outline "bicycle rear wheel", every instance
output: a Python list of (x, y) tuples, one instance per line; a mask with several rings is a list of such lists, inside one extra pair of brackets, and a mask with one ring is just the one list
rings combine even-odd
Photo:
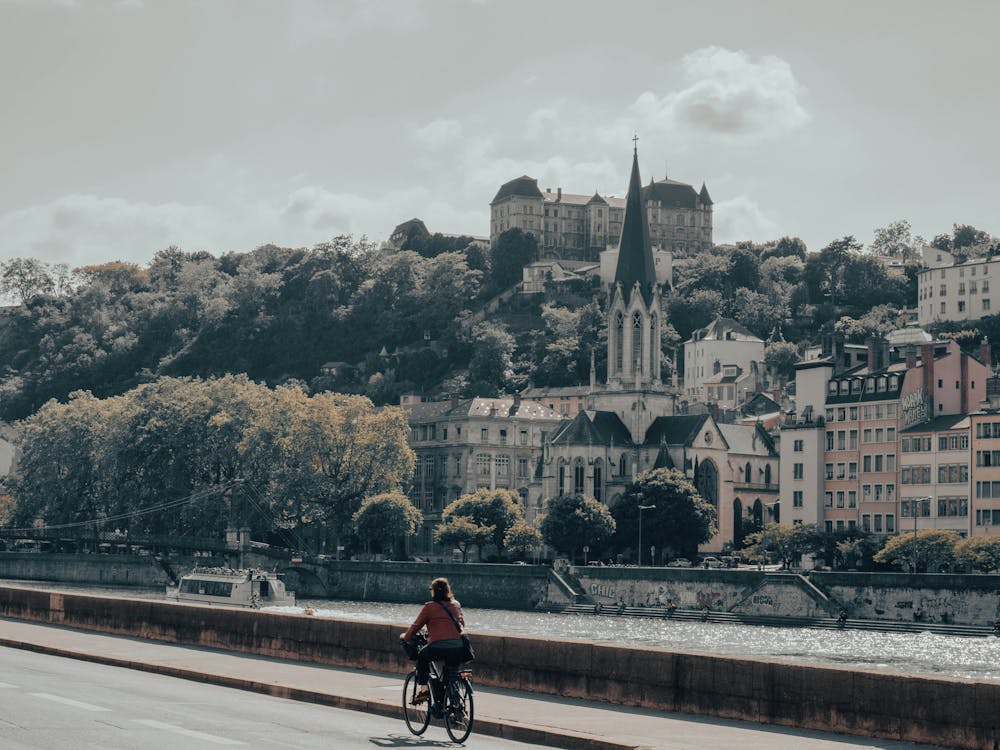
[(419, 704), (412, 702), (419, 688), (416, 681), (416, 671), (409, 673), (404, 683), (402, 702), (405, 722), (412, 734), (419, 736), (426, 731), (431, 718), (430, 701)]
[(448, 735), (455, 743), (463, 743), (470, 735), (473, 727), (474, 715), (474, 705), (472, 685), (467, 679), (459, 678), (449, 686), (449, 700), (445, 710), (445, 724)]

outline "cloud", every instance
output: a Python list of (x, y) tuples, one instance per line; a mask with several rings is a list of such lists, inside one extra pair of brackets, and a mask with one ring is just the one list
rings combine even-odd
[[(74, 194), (0, 215), (0, 259), (31, 256), (47, 262), (65, 262), (74, 267), (114, 259), (143, 263), (148, 262), (157, 250), (174, 244), (186, 250), (205, 250), (217, 254), (231, 250), (247, 250), (269, 242), (289, 246), (309, 246), (340, 234), (367, 235), (374, 240), (384, 239), (398, 222), (415, 215), (434, 219), (433, 231), (452, 232), (452, 221), (463, 222), (463, 231), (473, 231), (485, 221), (485, 206), (477, 222), (444, 202), (434, 201), (425, 188), (392, 191), (373, 197), (352, 193), (337, 193), (314, 185), (298, 188), (277, 201), (234, 200), (212, 205), (190, 205), (173, 202), (153, 203), (110, 197)], [(433, 216), (426, 210), (432, 205)]]
[(76, 194), (61, 197), (48, 203), (35, 205), (0, 215), (0, 254), (3, 258), (32, 256), (50, 262), (66, 262), (73, 266), (113, 259), (144, 261), (159, 249), (176, 243), (188, 247), (208, 248), (216, 237), (211, 230), (213, 222), (211, 213), (204, 208), (176, 203), (155, 204), (112, 198)]
[(716, 243), (734, 242), (743, 240), (762, 241), (773, 239), (779, 234), (778, 224), (767, 216), (755, 201), (744, 195), (714, 203), (713, 218), (713, 238)]
[(799, 84), (787, 62), (775, 56), (764, 56), (754, 62), (744, 51), (734, 51), (714, 46), (697, 50), (685, 56), (682, 65), (686, 86), (680, 90), (660, 96), (651, 91), (642, 93), (629, 110), (640, 127), (658, 130), (662, 128), (687, 130), (698, 133), (706, 133), (728, 140), (753, 142), (782, 134), (802, 126), (810, 119), (799, 98), (804, 88)]
[(439, 119), (431, 122), (417, 130), (414, 135), (419, 144), (433, 150), (440, 150), (460, 140), (463, 132), (461, 123), (452, 119)]

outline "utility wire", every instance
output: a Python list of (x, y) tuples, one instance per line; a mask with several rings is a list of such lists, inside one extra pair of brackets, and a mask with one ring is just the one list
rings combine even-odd
[(104, 517), (75, 522), (37, 527), (13, 528), (2, 528), (3, 533), (29, 533), (54, 530), (63, 530), (122, 520), (180, 507), (199, 501), (207, 497), (229, 489), (237, 484), (237, 480), (231, 480), (224, 484), (197, 492), (182, 498), (172, 500), (137, 510)]

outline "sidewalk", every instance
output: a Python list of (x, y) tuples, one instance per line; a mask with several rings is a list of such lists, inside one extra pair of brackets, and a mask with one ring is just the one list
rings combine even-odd
[[(709, 717), (665, 713), (477, 686), (474, 733), (496, 736), (536, 745), (585, 750), (632, 750), (638, 748), (661, 748), (665, 750), (716, 750), (721, 747), (766, 747), (770, 750), (858, 750), (865, 748), (916, 750), (929, 746), (717, 719)], [(131, 638), (113, 636), (0, 618), (0, 645), (139, 670), (272, 695), (383, 715), (401, 719), (401, 676), (342, 669)]]

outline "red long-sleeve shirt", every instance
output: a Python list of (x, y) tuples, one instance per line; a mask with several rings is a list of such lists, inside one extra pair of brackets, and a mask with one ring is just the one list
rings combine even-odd
[(460, 603), (453, 598), (451, 601), (445, 602), (430, 601), (425, 604), (411, 626), (404, 635), (404, 639), (408, 641), (426, 624), (428, 631), (428, 644), (438, 641), (458, 638), (462, 635), (442, 606), (448, 607), (449, 611), (464, 628), (465, 624)]

